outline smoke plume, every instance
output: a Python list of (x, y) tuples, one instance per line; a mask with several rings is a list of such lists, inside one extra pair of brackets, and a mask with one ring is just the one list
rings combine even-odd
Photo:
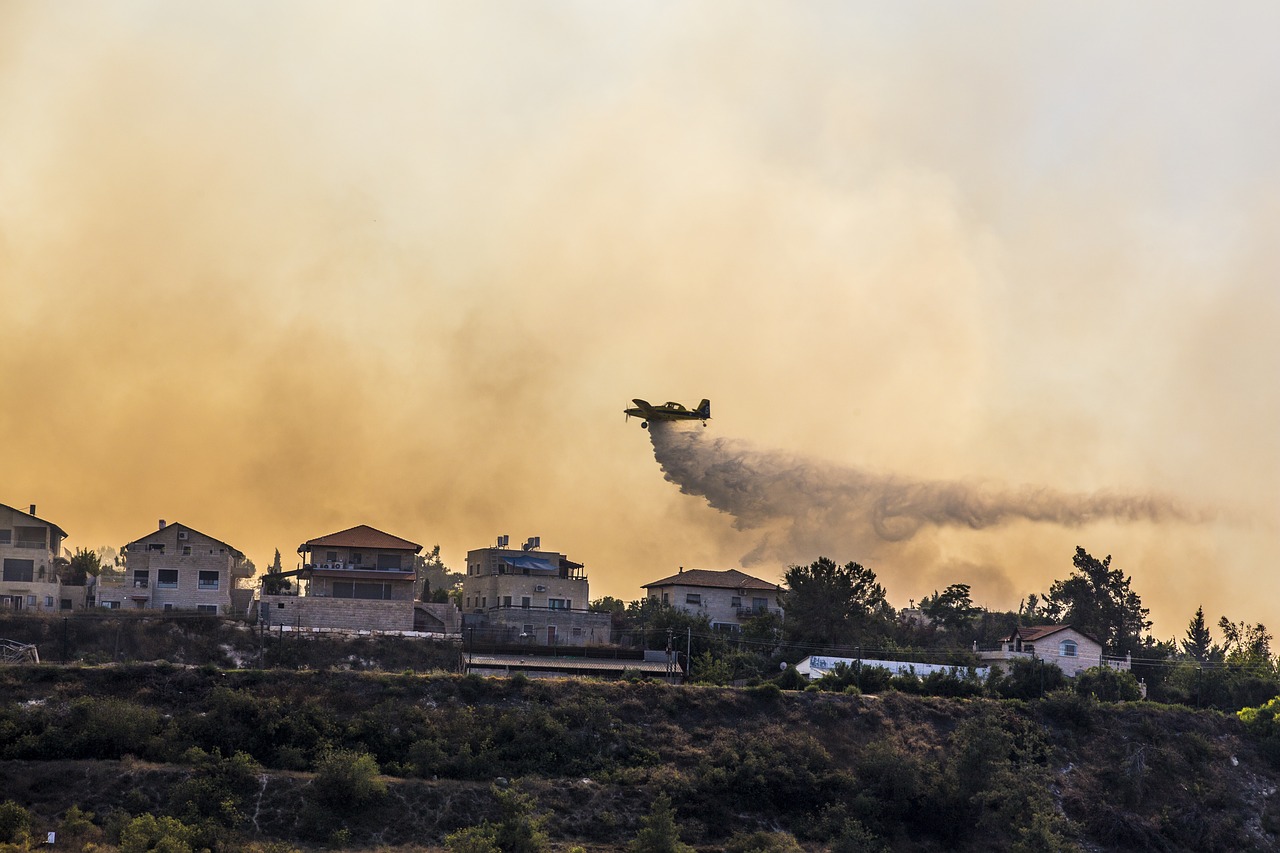
[(678, 485), (683, 493), (703, 497), (711, 507), (732, 516), (737, 529), (762, 533), (760, 541), (741, 561), (748, 566), (766, 559), (806, 561), (821, 554), (842, 554), (871, 535), (885, 543), (912, 540), (925, 526), (953, 526), (982, 529), (1021, 519), (1073, 528), (1099, 521), (1141, 522), (1202, 521), (1206, 517), (1162, 496), (1111, 492), (1075, 494), (1037, 486), (1007, 487), (989, 484), (915, 479), (826, 464), (796, 454), (758, 449), (741, 440), (706, 437), (704, 430), (654, 422), (650, 431), (656, 458), (669, 481)]

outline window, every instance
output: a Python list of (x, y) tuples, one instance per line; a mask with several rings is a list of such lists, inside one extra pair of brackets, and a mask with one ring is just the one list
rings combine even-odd
[(218, 610), (217, 605), (209, 605), (205, 604), (203, 605), (197, 605), (196, 610), (200, 613), (217, 615)]
[(156, 587), (166, 589), (176, 589), (178, 586), (178, 569), (159, 569), (157, 572), (157, 580)]
[(26, 599), (26, 603), (28, 607), (35, 607), (37, 602), (37, 597), (34, 595), (28, 595)]
[(102, 607), (106, 609), (120, 609), (120, 602), (116, 601), (103, 601), (101, 604)]
[(164, 553), (165, 547), (164, 543), (149, 543), (146, 548), (146, 552), (157, 553)]
[(481, 603), (481, 607), (487, 607), (487, 596), (483, 597), (482, 598)]
[(768, 609), (768, 598), (752, 598), (752, 609), (758, 613), (765, 613)]
[(731, 599), (731, 607), (737, 608), (741, 606), (741, 598), (738, 596), (733, 596)]
[(40, 549), (46, 547), (47, 540), (45, 527), (27, 527), (15, 526), (16, 536), (16, 544), (17, 548)]
[(5, 558), (3, 562), (3, 580), (7, 582), (32, 582), (34, 578), (34, 560), (10, 559)]
[(503, 596), (503, 607), (511, 607), (512, 603), (512, 596)]
[(693, 593), (686, 593), (686, 604), (695, 605), (701, 605), (701, 595)]
[(527, 609), (531, 607), (531, 598), (525, 595), (522, 599), (521, 608)]
[(145, 570), (135, 570), (133, 578), (133, 587), (139, 589), (146, 589), (149, 585), (149, 571)]
[(531, 624), (524, 624), (523, 627), (523, 631), (522, 636), (532, 637), (534, 633), (534, 626)]
[(44, 606), (50, 608), (53, 606), (53, 600), (52, 596), (45, 596)]
[(338, 554), (335, 550), (326, 552), (325, 562), (333, 563), (338, 561)]
[(12, 540), (12, 529), (0, 529), (0, 544), (11, 544)]
[(285, 606), (284, 602), (277, 602), (277, 608), (279, 609), (283, 609), (286, 607)]
[(192, 550), (191, 546), (183, 546), (181, 552), (183, 556), (189, 556), (192, 554)]
[(169, 611), (173, 610), (173, 604), (171, 603), (165, 603), (163, 607), (164, 611)]
[(362, 554), (358, 553), (353, 553), (351, 556), (351, 562), (354, 566), (358, 567), (363, 564), (362, 558)]
[(364, 582), (334, 581), (332, 588), (332, 597), (339, 598), (347, 598), (369, 600), (389, 600), (393, 598), (391, 584), (375, 582)]
[(1071, 657), (1075, 657), (1077, 654), (1077, 644), (1073, 641), (1068, 639), (1061, 642), (1059, 652), (1060, 656)]
[(69, 610), (73, 609), (72, 599), (60, 599), (59, 605), (61, 610)]
[(215, 590), (219, 589), (220, 578), (218, 571), (200, 571), (198, 574), (198, 590)]
[(568, 609), (568, 602), (563, 599), (556, 599), (548, 599), (548, 608), (553, 609)]
[(580, 637), (582, 634), (582, 627), (573, 627), (571, 630), (572, 636), (576, 637)]
[(376, 560), (376, 568), (379, 570), (386, 570), (397, 571), (401, 570), (401, 555), (397, 554), (378, 554)]
[(670, 604), (669, 597), (669, 593), (665, 591), (662, 594), (662, 604)]

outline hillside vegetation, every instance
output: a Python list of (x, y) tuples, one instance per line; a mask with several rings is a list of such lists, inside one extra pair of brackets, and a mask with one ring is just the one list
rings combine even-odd
[(225, 669), (159, 664), (13, 667), (0, 670), (0, 783), (11, 808), (25, 809), (33, 831), (63, 827), (64, 837), (151, 850), (136, 837), (179, 832), (190, 849), (332, 847), (440, 847), (451, 833), (500, 823), (519, 811), (559, 848), (625, 849), (661, 795), (669, 796), (684, 842), (708, 850), (1027, 850), (1273, 850), (1280, 827), (1272, 754), (1234, 715), (1139, 703), (1105, 704), (1065, 691), (1032, 701), (784, 691), (772, 684), (746, 689), (427, 674)]

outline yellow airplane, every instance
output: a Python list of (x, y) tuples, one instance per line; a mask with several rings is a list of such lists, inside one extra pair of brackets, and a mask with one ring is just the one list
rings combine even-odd
[(693, 410), (686, 409), (682, 404), (674, 402), (668, 402), (661, 405), (652, 405), (643, 399), (633, 399), (635, 406), (624, 410), (624, 414), (629, 418), (633, 416), (644, 419), (641, 424), (641, 428), (648, 428), (650, 421), (693, 420), (701, 420), (705, 426), (707, 420), (711, 417), (709, 400), (703, 399), (697, 408)]

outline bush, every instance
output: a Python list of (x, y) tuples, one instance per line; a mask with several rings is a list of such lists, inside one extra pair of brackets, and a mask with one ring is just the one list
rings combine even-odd
[(121, 853), (145, 853), (149, 851), (160, 851), (160, 853), (193, 853), (192, 841), (194, 833), (191, 827), (174, 818), (165, 816), (159, 818), (149, 813), (138, 816), (125, 824), (121, 833), (119, 846)]
[(1077, 675), (1074, 681), (1074, 690), (1082, 696), (1091, 696), (1101, 701), (1137, 701), (1142, 698), (1141, 690), (1136, 679), (1131, 672), (1123, 671), (1101, 666), (1087, 669)]
[(25, 844), (29, 841), (31, 826), (31, 814), (23, 807), (10, 799), (0, 804), (0, 841), (16, 844)]
[(366, 753), (349, 750), (334, 750), (324, 754), (317, 764), (315, 777), (312, 783), (313, 797), (317, 804), (341, 814), (350, 814), (385, 794), (387, 790), (385, 782), (378, 778), (379, 768), (373, 757)]

